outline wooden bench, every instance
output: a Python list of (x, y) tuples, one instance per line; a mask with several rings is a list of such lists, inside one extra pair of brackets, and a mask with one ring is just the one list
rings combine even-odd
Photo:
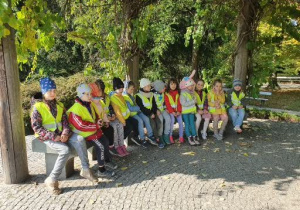
[(258, 98), (250, 97), (244, 97), (248, 100), (255, 100), (260, 101), (260, 106), (264, 105), (266, 101), (270, 100), (269, 99), (265, 97), (270, 96), (273, 94), (270, 92), (266, 92), (262, 91), (258, 93), (260, 94), (258, 95), (263, 96)]
[[(36, 138), (32, 141), (32, 151), (35, 152), (44, 153), (45, 155), (46, 174), (49, 175), (51, 172), (58, 156), (58, 153)], [(74, 174), (74, 157), (78, 156), (75, 150), (71, 147), (70, 146), (71, 152), (71, 154), (65, 165), (61, 174), (59, 177), (61, 179), (65, 179), (69, 177), (73, 174)], [(88, 146), (87, 144), (88, 150), (88, 152), (92, 155), (92, 159), (95, 160), (96, 156), (95, 151), (93, 146)]]

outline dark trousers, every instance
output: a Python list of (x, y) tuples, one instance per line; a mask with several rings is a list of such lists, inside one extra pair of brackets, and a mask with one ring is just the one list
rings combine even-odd
[(104, 166), (104, 163), (107, 162), (111, 162), (111, 156), (109, 152), (109, 141), (105, 135), (103, 135), (100, 139), (96, 139), (91, 141), (87, 141), (87, 144), (92, 144), (95, 148), (96, 152), (97, 160), (99, 166)]
[(114, 130), (112, 126), (108, 126), (110, 127), (105, 128), (107, 127), (103, 127), (101, 128), (104, 134), (107, 138), (109, 142), (109, 146), (113, 146), (114, 144)]
[(134, 136), (138, 136), (138, 121), (135, 119), (131, 117), (130, 116), (127, 120), (126, 118), (126, 126), (124, 126), (124, 139), (126, 139), (129, 135), (131, 132), (132, 131), (134, 132)]

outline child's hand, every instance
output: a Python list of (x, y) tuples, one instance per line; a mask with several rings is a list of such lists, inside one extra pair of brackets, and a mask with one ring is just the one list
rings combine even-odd
[(61, 141), (61, 137), (60, 136), (56, 136), (54, 140), (56, 142), (57, 142)]
[(109, 127), (109, 122), (104, 122), (104, 127), (107, 128)]
[(238, 107), (234, 105), (234, 106), (231, 107), (236, 110)]
[(204, 114), (208, 114), (209, 112), (206, 110), (204, 110)]
[(114, 121), (116, 118), (116, 116), (114, 114), (110, 119), (110, 121)]
[(237, 108), (242, 109), (244, 108), (243, 105), (241, 105)]
[(198, 110), (198, 114), (202, 115), (204, 113), (203, 110)]
[(153, 114), (150, 116), (153, 120), (155, 117), (155, 115)]
[(63, 142), (63, 143), (68, 141), (68, 135), (61, 135), (61, 142)]
[(126, 122), (125, 122), (123, 123), (122, 123), (124, 127), (126, 126)]
[(97, 122), (100, 127), (104, 126), (103, 125), (103, 123), (102, 119), (99, 119), (98, 122)]
[(176, 112), (172, 112), (173, 116), (175, 116), (176, 118), (177, 114)]
[(158, 117), (161, 113), (158, 109), (157, 112)]
[(178, 112), (177, 111), (176, 116), (180, 116), (181, 114), (182, 113)]

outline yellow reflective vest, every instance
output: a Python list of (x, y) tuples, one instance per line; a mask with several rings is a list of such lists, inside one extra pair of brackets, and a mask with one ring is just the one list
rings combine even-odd
[[(41, 114), (42, 120), (42, 126), (49, 131), (50, 131), (54, 132), (57, 128), (60, 131), (62, 131), (62, 122), (61, 124), (64, 107), (64, 106), (61, 102), (57, 102), (56, 109), (57, 107), (57, 113), (56, 118), (54, 118), (50, 110), (50, 108), (46, 103), (42, 102), (38, 102), (34, 104), (34, 106), (39, 113)], [(35, 135), (37, 137), (39, 136), (36, 132)]]
[(233, 91), (231, 95), (231, 100), (234, 106), (241, 106), (241, 101), (245, 96), (246, 95), (242, 92), (241, 91), (238, 98), (236, 94), (234, 91)]
[(151, 94), (150, 100), (142, 94), (141, 93), (137, 93), (136, 96), (139, 96), (142, 100), (144, 107), (151, 110), (152, 108), (153, 94)]
[(129, 118), (130, 116), (130, 111), (127, 106), (125, 99), (123, 100), (125, 101), (120, 100), (120, 98), (115, 94), (114, 93), (111, 97), (111, 102), (117, 105), (117, 107), (118, 105), (120, 109), (125, 120)]
[(109, 116), (109, 111), (110, 99), (107, 95), (105, 98), (101, 98), (100, 101), (101, 104), (103, 108), (107, 115), (108, 114)]
[[(196, 113), (196, 108), (195, 104), (192, 106), (187, 107), (183, 106), (183, 103), (182, 105), (182, 114), (191, 114)], [(185, 92), (181, 93), (184, 97), (190, 101), (194, 100), (193, 96), (189, 93), (188, 92)]]
[(177, 104), (179, 96), (179, 94), (176, 95), (175, 101), (174, 101), (172, 96), (168, 93), (166, 93), (167, 98), (168, 97), (170, 104), (172, 108), (177, 109)]
[[(215, 93), (214, 95), (213, 91), (210, 91), (209, 93), (211, 100), (212, 103), (216, 102), (215, 101)], [(209, 108), (208, 108), (210, 113), (213, 114), (216, 112), (216, 107), (209, 106)], [(222, 112), (226, 112), (226, 109), (224, 104), (220, 104)]]
[(197, 105), (199, 109), (203, 110), (204, 106), (204, 104), (206, 97), (206, 92), (204, 91), (202, 91), (202, 101), (198, 93), (194, 93), (196, 94), (197, 101)]
[(154, 95), (156, 104), (158, 109), (162, 112), (165, 110), (164, 99), (164, 93), (160, 94), (155, 93)]
[[(76, 101), (73, 105), (67, 112), (68, 116), (71, 112), (74, 113), (76, 115), (81, 117), (83, 121), (87, 121), (92, 123), (96, 123), (97, 115), (99, 118), (99, 116), (98, 110), (96, 106), (92, 101), (90, 105), (91, 106), (91, 110), (92, 114), (90, 114), (89, 110), (84, 106), (81, 104), (77, 102)], [(85, 138), (92, 135), (96, 133), (98, 131), (92, 131), (86, 132), (88, 131), (82, 131), (78, 130), (71, 124), (70, 123), (70, 127), (74, 133), (76, 133), (79, 135), (84, 137)]]
[[(123, 96), (125, 100), (125, 101), (129, 102), (131, 106), (137, 106), (131, 98), (127, 93), (124, 93)], [(138, 112), (130, 112), (130, 116), (135, 116), (137, 113)]]

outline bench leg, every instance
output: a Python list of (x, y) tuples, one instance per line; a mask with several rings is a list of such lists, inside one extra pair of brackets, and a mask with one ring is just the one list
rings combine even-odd
[[(58, 178), (62, 180), (65, 179), (71, 176), (74, 172), (74, 157), (70, 157), (66, 163), (65, 167), (64, 167), (60, 176)], [(46, 171), (48, 177), (53, 168), (55, 163), (58, 156), (58, 154), (45, 153)]]

